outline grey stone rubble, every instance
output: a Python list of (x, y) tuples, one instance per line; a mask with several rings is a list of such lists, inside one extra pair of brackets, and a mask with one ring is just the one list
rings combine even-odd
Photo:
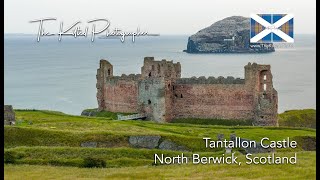
[(81, 116), (95, 116), (97, 112), (97, 110), (83, 110), (81, 114)]
[(144, 119), (145, 117), (145, 115), (143, 114), (139, 114), (125, 115), (117, 114), (117, 120), (131, 120)]
[(218, 134), (217, 137), (218, 140), (224, 140), (224, 134)]
[(152, 136), (130, 136), (129, 139), (129, 143), (134, 147), (141, 148), (145, 148), (152, 149), (157, 147), (161, 136), (154, 136), (150, 135)]
[[(129, 139), (129, 143), (132, 147), (139, 148), (155, 149), (156, 148), (165, 150), (182, 151), (188, 151), (188, 148), (184, 147), (186, 146), (179, 145), (174, 142), (173, 141), (164, 139), (162, 142), (160, 142), (161, 136), (155, 135), (141, 135), (137, 136), (130, 136)], [(95, 148), (99, 146), (100, 147), (108, 147), (113, 145), (106, 143), (108, 142), (100, 142), (86, 141), (88, 142), (83, 142), (81, 143), (81, 147), (91, 147)]]
[(188, 149), (183, 146), (178, 145), (175, 143), (169, 140), (164, 140), (164, 141), (160, 143), (159, 148), (160, 149), (168, 150), (183, 151), (188, 151), (186, 150)]
[[(156, 148), (164, 150), (183, 151), (190, 151), (185, 146), (179, 145), (174, 142), (173, 141), (164, 139), (161, 143), (160, 141), (162, 136), (156, 135), (140, 135), (138, 136), (130, 136), (129, 139), (129, 143), (132, 147), (139, 148), (155, 149)], [(246, 153), (263, 153), (274, 152), (275, 150), (276, 149), (268, 148), (263, 148), (260, 143), (261, 142), (256, 142), (257, 147), (255, 149), (254, 147), (248, 148), (242, 147), (242, 148), (245, 152)], [(96, 148), (98, 144), (97, 142), (93, 142), (89, 141), (87, 142), (83, 142), (81, 143), (81, 147), (91, 147)], [(225, 149), (225, 153), (229, 155), (232, 151), (232, 148), (226, 147)], [(231, 133), (230, 137), (230, 141), (236, 141), (236, 135)], [(224, 136), (223, 134), (218, 134), (218, 140), (223, 140)], [(248, 139), (240, 138), (240, 142), (247, 141), (247, 142), (251, 141), (253, 141)]]
[(15, 113), (13, 109), (12, 105), (4, 105), (4, 125), (14, 125), (16, 121), (15, 118)]
[[(256, 142), (256, 148), (252, 147), (246, 147), (248, 148), (242, 147), (242, 149), (244, 149), (246, 153), (250, 153), (252, 154), (259, 153), (263, 153), (274, 152), (275, 150), (276, 149), (268, 148), (264, 148), (262, 147), (260, 142)], [(232, 141), (236, 141), (236, 136), (235, 134), (231, 134), (230, 136), (230, 140)], [(242, 141), (248, 141), (246, 142), (252, 141), (252, 140), (241, 138), (240, 139), (240, 143), (244, 142)]]
[(232, 150), (232, 148), (228, 147), (225, 148), (226, 152), (224, 153), (229, 154), (230, 154)]
[(83, 142), (82, 144), (81, 142), (81, 147), (91, 147), (96, 148), (97, 146), (97, 142)]

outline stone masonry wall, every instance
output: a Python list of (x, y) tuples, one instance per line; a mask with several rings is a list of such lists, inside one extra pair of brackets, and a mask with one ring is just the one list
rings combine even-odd
[(106, 84), (105, 91), (105, 102), (106, 110), (114, 112), (118, 112), (131, 113), (137, 112), (138, 103), (137, 99), (138, 95), (138, 81), (133, 79), (122, 79), (118, 78), (120, 79), (107, 79)]
[(149, 78), (139, 81), (139, 85), (138, 92), (139, 90), (138, 100), (139, 108), (139, 112), (145, 114), (147, 117), (147, 119), (153, 120), (157, 122), (162, 122), (166, 121), (165, 116), (166, 115), (165, 98), (164, 93), (165, 95), (165, 83), (164, 78)]
[(113, 76), (113, 66), (106, 60), (101, 59), (100, 62), (100, 66), (97, 72), (97, 82), (96, 86), (97, 88), (97, 92), (98, 110), (104, 110), (114, 112), (121, 112), (130, 113), (137, 112), (138, 104), (137, 105), (138, 89), (138, 81), (142, 75), (138, 74), (136, 75), (134, 74), (118, 76)]
[(174, 103), (174, 118), (206, 118), (229, 119), (253, 119), (254, 114), (253, 113), (254, 106), (253, 99), (253, 94), (245, 84), (216, 84), (212, 85), (208, 84), (176, 84), (174, 94), (175, 94)]
[(216, 77), (209, 76), (207, 79), (205, 76), (200, 76), (200, 77), (182, 78), (177, 79), (177, 83), (182, 84), (243, 84), (245, 83), (245, 79), (237, 78), (231, 77), (233, 76), (228, 76), (227, 78), (220, 76), (216, 78)]

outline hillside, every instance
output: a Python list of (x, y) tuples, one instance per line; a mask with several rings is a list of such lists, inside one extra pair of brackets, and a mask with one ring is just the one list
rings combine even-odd
[(302, 110), (292, 110), (286, 111), (283, 113), (279, 114), (278, 123), (279, 121), (279, 126), (298, 127), (316, 128), (316, 110), (314, 109), (306, 109)]
[(110, 168), (102, 169), (94, 168), (94, 169), (70, 167), (47, 166), (31, 165), (5, 165), (5, 179), (19, 179), (23, 177), (26, 179), (77, 179), (81, 178), (88, 179), (219, 179), (223, 180), (238, 179), (258, 179), (262, 180), (279, 179), (316, 179), (316, 152), (302, 152), (298, 154), (301, 159), (300, 163), (297, 165), (265, 165), (255, 166), (245, 165), (241, 166), (233, 165), (180, 165), (154, 166), (125, 167), (121, 168)]
[[(205, 148), (204, 144), (203, 137), (210, 137), (213, 139), (217, 139), (218, 134), (223, 134), (228, 140), (231, 133), (241, 137), (258, 141), (262, 138), (266, 136), (273, 140), (281, 140), (288, 137), (298, 140), (298, 148), (294, 149), (285, 149), (275, 152), (281, 156), (291, 155), (295, 151), (303, 157), (295, 169), (301, 171), (309, 169), (310, 173), (302, 177), (313, 177), (314, 173), (312, 167), (315, 162), (315, 152), (306, 152), (303, 144), (304, 138), (315, 139), (316, 130), (308, 128), (268, 127), (236, 126), (208, 125), (202, 125), (182, 123), (167, 123), (161, 124), (150, 121), (119, 121), (104, 117), (92, 117), (68, 115), (60, 112), (37, 110), (15, 110), (17, 122), (15, 126), (5, 126), (4, 138), (5, 154), (5, 161), (9, 163), (5, 165), (5, 173), (7, 178), (13, 178), (17, 175), (12, 172), (18, 171), (24, 174), (28, 171), (28, 177), (37, 179), (39, 171), (29, 170), (34, 168), (39, 169), (49, 169), (43, 173), (43, 177), (49, 178), (61, 170), (58, 166), (64, 166), (68, 171), (73, 172), (72, 178), (83, 177), (87, 177), (86, 172), (90, 171), (94, 177), (128, 177), (128, 175), (133, 173), (136, 178), (142, 178), (148, 176), (142, 172), (147, 168), (150, 173), (158, 173), (167, 170), (168, 166), (153, 166), (153, 157), (155, 153), (173, 156), (183, 153), (190, 155), (195, 152), (205, 156), (215, 156), (224, 154), (224, 149), (218, 148), (213, 149)], [(184, 147), (187, 151), (162, 149), (157, 146), (151, 149), (145, 148), (133, 147), (129, 139), (133, 136), (159, 136), (160, 142), (169, 141), (177, 145)], [(101, 175), (95, 174), (99, 169), (85, 170), (84, 165), (84, 161), (87, 157), (104, 160), (106, 164), (108, 174)], [(195, 167), (203, 173), (202, 177), (210, 177), (211, 173), (204, 172), (210, 169), (214, 171), (221, 166), (213, 165), (211, 166)], [(186, 171), (192, 171), (193, 167), (189, 165), (181, 166), (169, 165), (176, 169), (180, 174)], [(264, 166), (252, 166), (243, 165), (241, 169), (253, 168), (254, 171), (266, 171)], [(268, 166), (267, 169), (277, 169), (281, 167), (290, 174), (291, 169), (284, 165), (278, 166)], [(226, 172), (230, 173), (235, 172), (240, 173), (241, 170), (234, 171), (235, 166), (224, 166)], [(161, 173), (161, 177), (178, 177), (169, 171), (165, 173)], [(239, 158), (244, 158), (244, 155), (234, 149)], [(85, 147), (91, 143), (95, 143), (95, 148)], [(68, 173), (64, 174), (59, 173), (61, 177), (68, 177)], [(243, 177), (250, 177), (250, 174), (244, 174)], [(218, 173), (217, 175), (221, 176), (225, 173)], [(301, 177), (299, 175), (290, 177)], [(133, 172), (128, 174), (125, 172)]]

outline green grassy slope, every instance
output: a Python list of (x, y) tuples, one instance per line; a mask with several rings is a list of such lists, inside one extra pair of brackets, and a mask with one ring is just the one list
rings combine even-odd
[[(228, 139), (231, 133), (234, 133), (240, 137), (259, 141), (262, 138), (266, 136), (273, 140), (281, 140), (287, 137), (304, 136), (315, 136), (316, 132), (314, 129), (302, 128), (272, 127), (233, 126), (196, 125), (177, 123), (172, 124), (168, 123), (160, 124), (149, 121), (122, 121), (110, 120), (107, 118), (74, 116), (48, 111), (16, 111), (16, 117), (18, 122), (16, 126), (5, 126), (5, 148), (20, 146), (68, 146), (79, 147), (81, 142), (90, 141), (105, 142), (109, 142), (109, 147), (128, 147), (128, 137), (131, 135), (160, 135), (164, 138), (185, 146), (194, 151), (210, 151), (204, 145), (202, 138), (205, 137), (217, 138), (217, 134), (222, 133)], [(30, 120), (33, 124), (29, 124)]]
[[(92, 148), (70, 147), (51, 147), (35, 146), (33, 147), (23, 147), (9, 148), (5, 149), (5, 154), (9, 152), (15, 156), (15, 164), (22, 164), (45, 165), (69, 166), (82, 167), (83, 163), (83, 159), (87, 157), (103, 159), (107, 162), (107, 167), (124, 167), (135, 166), (152, 165), (154, 156), (155, 153), (159, 154), (163, 154), (166, 156), (176, 156), (182, 153), (182, 152), (156, 149), (152, 149), (122, 148)], [(198, 153), (204, 156), (220, 156), (223, 154), (223, 150), (219, 152), (204, 152)], [(193, 154), (190, 152), (183, 152), (187, 156), (191, 156)]]
[[(299, 152), (297, 155), (299, 159), (298, 163), (294, 165), (287, 164), (277, 165), (246, 165), (244, 162), (242, 166), (234, 165), (227, 165), (223, 164), (217, 165), (174, 165), (152, 166), (127, 167), (121, 168), (102, 168), (104, 169), (95, 168), (91, 169), (87, 168), (65, 167), (50, 166), (18, 165), (4, 165), (4, 179), (21, 179), (22, 176), (25, 179), (104, 179), (220, 179), (224, 180), (243, 179), (261, 179), (265, 180), (280, 179), (316, 179), (316, 152)], [(243, 159), (245, 157), (238, 157)]]
[[(288, 127), (299, 127), (316, 128), (316, 110), (314, 109), (302, 109), (300, 110), (291, 110), (285, 111), (285, 112), (278, 115), (279, 126)], [(187, 118), (185, 119), (175, 119), (171, 122), (174, 123), (183, 123), (194, 124), (211, 125), (215, 125), (238, 126), (251, 126), (253, 122), (252, 120), (236, 120), (228, 119), (230, 120), (218, 119), (201, 119), (191, 118)], [(91, 116), (100, 117), (105, 117), (111, 119), (117, 119), (117, 115), (118, 113), (103, 111), (100, 112), (95, 109), (86, 109), (82, 112), (86, 112), (86, 114), (91, 114)], [(119, 113), (125, 115), (126, 115), (131, 113)]]
[[(233, 179), (237, 175), (244, 178), (250, 177), (248, 169), (267, 175), (271, 171), (280, 171), (277, 169), (282, 169), (283, 173), (293, 178), (310, 177), (314, 177), (315, 169), (311, 167), (315, 162), (315, 152), (307, 152), (302, 149), (300, 142), (297, 149), (285, 149), (277, 151), (277, 153), (284, 156), (295, 152), (299, 152), (299, 165), (295, 166), (291, 168), (285, 165), (251, 166), (229, 166), (222, 165), (192, 166), (188, 165), (178, 166), (172, 166), (176, 170), (177, 174), (167, 168), (169, 166), (152, 166), (153, 162), (153, 157), (155, 153), (162, 153), (169, 156), (173, 156), (183, 153), (178, 151), (172, 151), (156, 149), (144, 149), (132, 148), (127, 141), (130, 135), (160, 135), (162, 140), (166, 139), (188, 148), (191, 152), (183, 152), (187, 155), (196, 152), (205, 156), (211, 156), (220, 155), (225, 152), (221, 149), (213, 149), (205, 148), (203, 137), (210, 137), (217, 140), (217, 134), (224, 134), (226, 139), (233, 133), (242, 138), (250, 139), (259, 141), (262, 137), (268, 137), (272, 140), (281, 140), (288, 137), (302, 141), (304, 136), (316, 137), (316, 129), (308, 128), (270, 127), (203, 125), (183, 123), (165, 123), (161, 124), (149, 121), (121, 121), (113, 120), (109, 117), (95, 117), (77, 116), (69, 115), (59, 112), (39, 110), (16, 110), (16, 116), (17, 122), (15, 126), (5, 126), (4, 137), (5, 154), (13, 154), (15, 161), (13, 165), (7, 164), (5, 166), (6, 179), (11, 179), (20, 176), (37, 179), (41, 177), (38, 172), (29, 169), (36, 168), (40, 170), (49, 169), (41, 175), (45, 178), (50, 178), (62, 169), (53, 166), (66, 166), (67, 171), (63, 171), (58, 177), (69, 179), (87, 177), (86, 172), (97, 178), (119, 178), (128, 176), (127, 170), (137, 178), (145, 178), (150, 176), (150, 174), (158, 174), (163, 171), (166, 171), (160, 177), (166, 178), (170, 177), (175, 178), (186, 175), (194, 178), (194, 174), (187, 173), (187, 171), (193, 172), (197, 169), (202, 177), (209, 178), (213, 175), (220, 177), (225, 177), (227, 172), (231, 174), (229, 179)], [(99, 158), (106, 161), (108, 169), (103, 175), (94, 175), (94, 172), (98, 174), (98, 169), (85, 170), (76, 168), (83, 166), (83, 160), (87, 157)], [(80, 146), (82, 142), (89, 142), (98, 142), (98, 148), (85, 148)], [(292, 175), (293, 170), (300, 171), (307, 171), (307, 174), (303, 176), (300, 174)], [(224, 172), (214, 173), (224, 166)], [(238, 151), (240, 158), (245, 158)], [(238, 168), (246, 172), (235, 170)], [(24, 164), (35, 165), (37, 166), (29, 166)], [(16, 174), (12, 172), (20, 171)], [(150, 171), (145, 174), (144, 171)], [(74, 172), (68, 175), (68, 172)]]
[(292, 110), (286, 111), (283, 113), (279, 114), (279, 120), (278, 118), (279, 126), (297, 127), (301, 127), (316, 128), (316, 110), (312, 109), (305, 109), (301, 110)]
[(115, 112), (103, 111), (98, 111), (97, 108), (92, 108), (94, 109), (86, 109), (82, 111), (82, 113), (88, 115), (86, 116), (102, 117), (107, 117), (114, 120), (117, 120), (117, 114), (125, 115), (136, 114), (134, 113), (119, 113)]

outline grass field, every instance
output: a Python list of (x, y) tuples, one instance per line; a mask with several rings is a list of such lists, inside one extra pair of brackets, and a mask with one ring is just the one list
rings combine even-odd
[[(5, 164), (5, 179), (12, 179), (50, 179), (100, 178), (127, 178), (131, 177), (138, 178), (173, 179), (186, 176), (191, 179), (211, 179), (215, 177), (219, 179), (242, 179), (251, 178), (268, 179), (284, 177), (291, 179), (315, 179), (315, 151), (303, 151), (301, 147), (301, 137), (316, 137), (316, 130), (311, 128), (235, 126), (190, 124), (186, 123), (168, 123), (160, 124), (149, 121), (118, 121), (111, 117), (92, 117), (68, 115), (60, 112), (37, 110), (16, 110), (16, 126), (5, 126), (4, 139), (5, 155), (11, 155), (14, 161), (10, 164)], [(162, 153), (169, 156), (175, 156), (183, 152), (155, 149), (132, 148), (128, 142), (129, 135), (160, 135), (162, 140), (166, 139), (188, 148), (190, 152), (184, 154), (198, 153), (204, 156), (221, 156), (224, 152), (222, 148), (210, 149), (205, 147), (202, 137), (210, 137), (217, 140), (217, 134), (224, 134), (227, 140), (232, 133), (243, 138), (259, 141), (262, 137), (268, 137), (272, 140), (281, 140), (288, 137), (298, 140), (298, 148), (277, 150), (277, 154), (284, 156), (298, 152), (298, 163), (294, 165), (194, 165), (171, 165), (153, 166), (153, 157), (155, 153)], [(98, 158), (104, 160), (107, 168), (98, 169), (81, 168), (85, 157)], [(93, 142), (98, 142), (98, 148), (86, 148), (79, 146), (83, 142)], [(237, 153), (240, 159), (244, 159), (244, 155)]]
[(240, 166), (236, 165), (175, 165), (153, 166), (126, 167), (120, 168), (95, 168), (91, 169), (85, 168), (68, 167), (46, 166), (22, 165), (5, 165), (5, 179), (26, 179), (105, 179), (221, 179), (225, 180), (242, 179), (264, 179), (268, 180), (279, 179), (315, 179), (316, 175), (316, 152), (300, 152), (298, 154), (299, 160), (297, 164), (293, 165), (247, 165), (245, 164)]

